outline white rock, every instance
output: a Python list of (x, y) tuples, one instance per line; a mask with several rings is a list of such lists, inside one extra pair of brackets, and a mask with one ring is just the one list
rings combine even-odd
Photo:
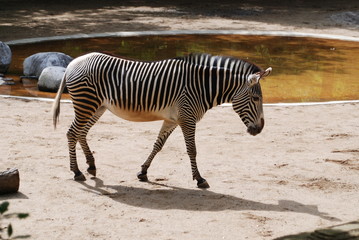
[(50, 66), (52, 67), (46, 67), (42, 72), (38, 80), (38, 87), (40, 91), (52, 92), (56, 92), (58, 89), (60, 85), (63, 76), (65, 72), (66, 68), (62, 67), (54, 66)]

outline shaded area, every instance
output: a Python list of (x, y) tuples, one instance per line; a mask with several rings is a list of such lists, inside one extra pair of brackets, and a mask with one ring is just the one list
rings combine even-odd
[(13, 194), (8, 194), (0, 195), (0, 201), (8, 200), (17, 199), (29, 199), (29, 197), (20, 191), (21, 192), (11, 193)]
[[(201, 18), (207, 19), (216, 18), (220, 19), (253, 21), (265, 24), (276, 24), (297, 27), (327, 28), (338, 27), (351, 29), (351, 25), (339, 24), (330, 18), (334, 12), (359, 11), (359, 1), (351, 0), (344, 3), (335, 0), (303, 1), (282, 1), (248, 0), (244, 1), (224, 0), (219, 3), (215, 1), (193, 1), (189, 0), (177, 1), (158, 0), (154, 1), (135, 0), (121, 1), (110, 0), (104, 2), (92, 0), (86, 1), (64, 1), (49, 3), (43, 0), (35, 0), (31, 1), (19, 0), (10, 1), (0, 0), (0, 34), (2, 41), (18, 39), (23, 37), (51, 36), (75, 33), (89, 33), (94, 32), (148, 30), (166, 30), (171, 29), (171, 25), (166, 22), (170, 21), (195, 20)], [(164, 19), (161, 24), (150, 23), (155, 16)], [(310, 15), (313, 22), (305, 18), (294, 20), (292, 16), (303, 16)], [(225, 29), (234, 29), (230, 24)]]
[(244, 199), (229, 195), (212, 192), (207, 190), (191, 189), (185, 189), (178, 187), (170, 186), (153, 182), (143, 183), (150, 184), (159, 189), (152, 189), (133, 187), (118, 185), (106, 185), (100, 178), (92, 178), (95, 182), (95, 186), (91, 186), (85, 182), (78, 182), (85, 187), (84, 191), (89, 191), (97, 194), (106, 196), (118, 202), (128, 205), (145, 208), (165, 210), (168, 209), (180, 209), (190, 211), (220, 211), (231, 210), (240, 211), (249, 210), (262, 211), (293, 212), (309, 214), (320, 217), (327, 220), (336, 221), (340, 220), (318, 210), (317, 206), (310, 205), (306, 205), (290, 200), (279, 200), (277, 204), (268, 204)]

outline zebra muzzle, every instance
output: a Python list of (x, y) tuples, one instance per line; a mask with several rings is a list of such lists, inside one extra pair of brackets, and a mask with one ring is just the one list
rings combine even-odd
[(248, 133), (254, 136), (260, 133), (262, 130), (264, 126), (264, 120), (262, 117), (260, 125), (256, 125), (252, 123), (248, 125), (247, 130)]

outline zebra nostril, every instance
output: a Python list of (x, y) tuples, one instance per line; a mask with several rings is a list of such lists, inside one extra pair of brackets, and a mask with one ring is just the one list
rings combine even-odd
[(258, 134), (260, 131), (261, 130), (257, 127), (251, 124), (252, 125), (248, 126), (247, 131), (248, 133), (254, 136)]
[(260, 133), (261, 133), (262, 130), (264, 126), (264, 120), (262, 117), (260, 120), (260, 125), (258, 124), (259, 125), (252, 124), (254, 123), (249, 124), (248, 129), (247, 127), (247, 132), (252, 135), (254, 136)]

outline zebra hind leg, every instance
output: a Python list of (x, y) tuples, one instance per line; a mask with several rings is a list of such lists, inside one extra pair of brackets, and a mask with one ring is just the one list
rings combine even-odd
[(85, 181), (86, 179), (82, 172), (79, 170), (77, 162), (76, 153), (76, 145), (78, 141), (78, 137), (75, 130), (77, 128), (75, 120), (74, 121), (69, 129), (67, 133), (68, 143), (70, 159), (70, 170), (75, 173), (74, 180), (79, 181)]
[(138, 179), (141, 181), (148, 181), (147, 172), (147, 171), (150, 166), (152, 161), (156, 155), (162, 148), (168, 138), (173, 131), (177, 126), (177, 124), (172, 122), (166, 121), (164, 121), (155, 143), (154, 143), (152, 151), (145, 162), (143, 163), (141, 167), (141, 171), (137, 174)]
[(104, 107), (100, 107), (95, 113), (86, 125), (82, 133), (79, 138), (79, 141), (86, 158), (86, 162), (89, 166), (87, 170), (88, 173), (94, 176), (96, 176), (96, 169), (95, 160), (91, 151), (88, 145), (86, 138), (87, 134), (90, 129), (98, 120), (103, 114), (106, 110), (106, 108)]
[[(75, 111), (75, 118), (72, 124), (67, 133), (68, 142), (70, 159), (70, 170), (74, 172), (75, 176), (74, 175), (74, 180), (79, 181), (85, 181), (86, 179), (83, 173), (79, 170), (77, 162), (76, 153), (76, 145), (79, 140), (81, 145), (84, 149), (85, 154), (89, 152), (91, 153), (88, 147), (86, 139), (86, 135), (91, 126), (92, 126), (101, 115), (101, 111), (98, 111), (98, 106), (94, 100), (93, 103), (95, 104), (90, 107), (87, 103), (88, 102), (76, 101), (74, 99), (73, 104)], [(94, 160), (92, 154), (86, 156), (88, 161), (92, 162), (92, 169), (94, 166)]]

